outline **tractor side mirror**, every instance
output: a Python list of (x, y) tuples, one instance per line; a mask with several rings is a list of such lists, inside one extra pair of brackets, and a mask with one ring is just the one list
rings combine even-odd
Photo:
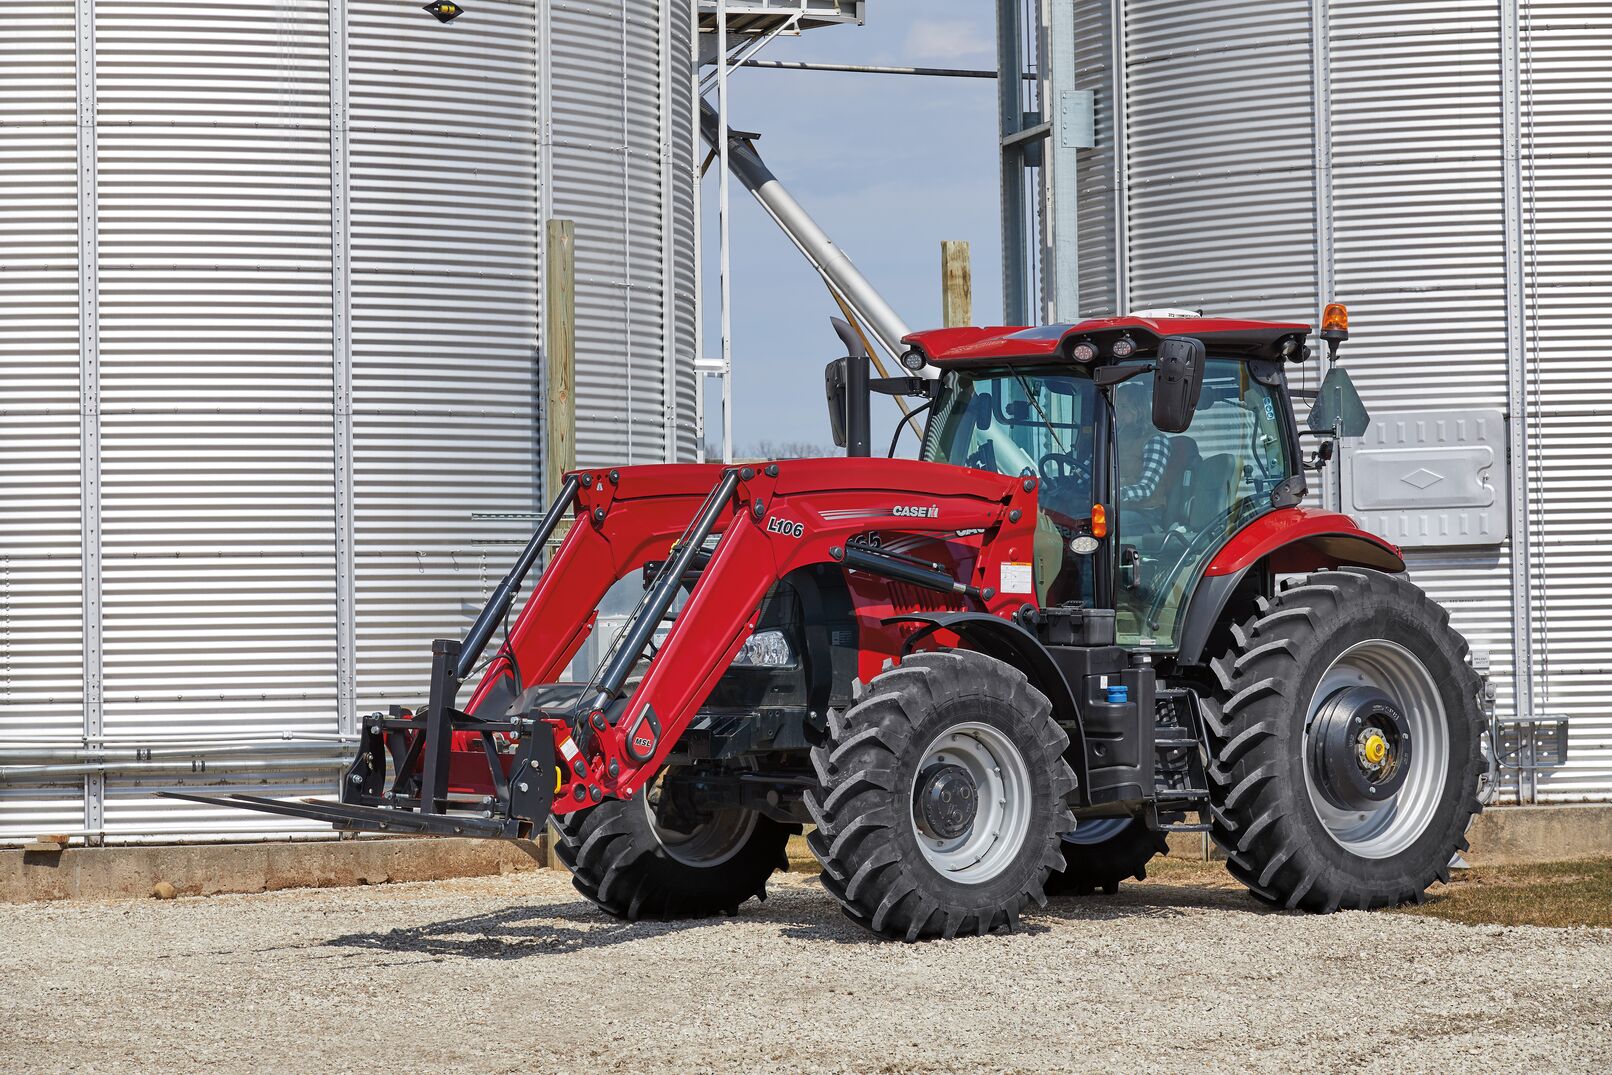
[(1172, 336), (1160, 341), (1154, 372), (1153, 423), (1161, 431), (1173, 434), (1185, 433), (1191, 423), (1201, 396), (1206, 366), (1206, 349), (1202, 341), (1192, 337)]
[(831, 423), (837, 419), (841, 424), (836, 432), (835, 445), (846, 448), (847, 457), (869, 457), (871, 453), (871, 425), (870, 358), (857, 333), (849, 323), (839, 318), (831, 318), (831, 324), (847, 351), (847, 356), (837, 361), (843, 372), (838, 381), (842, 386), (838, 395), (831, 394)]
[(836, 447), (843, 448), (847, 445), (846, 415), (847, 409), (848, 359), (843, 357), (829, 362), (825, 368), (825, 386), (832, 439)]

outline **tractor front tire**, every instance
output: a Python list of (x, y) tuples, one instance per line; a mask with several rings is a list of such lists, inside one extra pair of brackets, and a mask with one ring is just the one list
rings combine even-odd
[(1080, 822), (1073, 832), (1065, 834), (1062, 848), (1066, 862), (1064, 869), (1053, 873), (1046, 883), (1047, 896), (1084, 896), (1099, 892), (1110, 895), (1116, 894), (1121, 883), (1128, 880), (1147, 880), (1146, 864), (1168, 851), (1164, 833), (1152, 829), (1140, 818), (1092, 818)]
[(777, 870), (787, 869), (786, 841), (800, 829), (749, 811), (725, 807), (689, 833), (674, 832), (657, 823), (649, 793), (630, 800), (608, 800), (586, 810), (555, 818), (557, 856), (572, 873), (574, 888), (608, 914), (630, 921), (697, 918), (736, 913), (751, 897), (766, 899), (766, 880)]
[(806, 805), (818, 827), (807, 839), (822, 868), (821, 881), (851, 919), (878, 935), (906, 940), (1017, 928), (1026, 904), (1044, 905), (1047, 874), (1063, 866), (1060, 835), (1075, 826), (1068, 806), (1077, 782), (1063, 757), (1068, 738), (1052, 717), (1050, 703), (1016, 668), (976, 652), (955, 650), (912, 655), (857, 689), (856, 703), (843, 714), (830, 714), (829, 741), (811, 751), (820, 786), (806, 794)]
[(1448, 881), (1451, 857), (1468, 846), (1463, 834), (1481, 806), (1476, 794), (1482, 769), (1480, 679), (1469, 663), (1467, 643), (1449, 626), (1447, 612), (1405, 579), (1361, 568), (1312, 573), (1261, 604), (1255, 616), (1233, 629), (1234, 648), (1211, 665), (1223, 690), (1204, 702), (1214, 757), (1209, 773), (1214, 838), (1228, 856), (1228, 869), (1260, 899), (1281, 906), (1325, 913), (1344, 908), (1369, 909), (1422, 900), (1433, 881)]

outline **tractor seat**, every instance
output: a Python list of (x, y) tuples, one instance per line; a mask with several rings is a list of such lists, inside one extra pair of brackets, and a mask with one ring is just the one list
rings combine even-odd
[(1131, 511), (1133, 519), (1145, 525), (1138, 527), (1125, 527), (1127, 543), (1134, 545), (1145, 558), (1155, 556), (1166, 540), (1171, 529), (1185, 521), (1184, 512), (1194, 484), (1194, 474), (1200, 462), (1197, 446), (1188, 436), (1173, 436), (1169, 439), (1169, 454), (1163, 474), (1151, 496), (1135, 504), (1124, 505), (1123, 510)]
[(1185, 520), (1188, 529), (1195, 536), (1218, 524), (1229, 527), (1231, 521), (1227, 516), (1227, 508), (1236, 501), (1240, 475), (1240, 468), (1236, 457), (1230, 454), (1217, 454), (1202, 458), (1192, 470), (1190, 491)]
[(1143, 561), (1153, 563), (1153, 571), (1144, 571), (1143, 586), (1148, 589), (1166, 583), (1152, 572), (1166, 570), (1188, 546), (1197, 542), (1204, 532), (1219, 526), (1230, 526), (1225, 509), (1236, 500), (1240, 468), (1235, 455), (1219, 453), (1199, 458), (1196, 444), (1189, 437), (1172, 437), (1170, 458), (1157, 495), (1139, 507), (1147, 510), (1146, 518), (1163, 521), (1163, 525), (1132, 533), (1126, 541), (1135, 546)]

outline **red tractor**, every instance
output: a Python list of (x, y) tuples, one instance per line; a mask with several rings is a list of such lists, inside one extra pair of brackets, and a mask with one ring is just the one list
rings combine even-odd
[[(912, 334), (903, 363), (915, 376), (870, 381), (864, 353), (829, 364), (830, 411), (851, 458), (614, 468), (574, 473), (464, 641), (435, 642), (428, 705), (369, 717), (339, 801), (286, 802), (242, 794), (206, 800), (328, 821), (344, 829), (507, 838), (530, 835), (551, 820), (577, 888), (606, 912), (629, 919), (731, 914), (784, 865), (786, 840), (807, 826), (824, 885), (850, 917), (876, 933), (908, 940), (1016, 927), (1024, 907), (1059, 892), (1110, 891), (1163, 851), (1166, 831), (1211, 831), (1235, 876), (1264, 902), (1322, 912), (1416, 901), (1446, 870), (1478, 805), (1482, 684), (1445, 612), (1404, 578), (1400, 552), (1342, 515), (1304, 507), (1305, 471), (1326, 465), (1337, 433), (1366, 420), (1345, 374), (1334, 366), (1310, 415), (1319, 447), (1303, 454), (1285, 370), (1310, 358), (1309, 326), (1161, 315), (1030, 329), (953, 329)], [(870, 392), (919, 396), (928, 418), (917, 460), (867, 458)], [(637, 602), (583, 681), (565, 680), (608, 595), (628, 588)], [(570, 528), (487, 664), (477, 667), (545, 546), (568, 520)], [(1332, 360), (1347, 329), (1328, 320)]]

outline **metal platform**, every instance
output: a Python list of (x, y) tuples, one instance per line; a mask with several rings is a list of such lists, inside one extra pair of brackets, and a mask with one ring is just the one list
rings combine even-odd
[[(861, 24), (865, 17), (865, 0), (727, 0), (728, 33), (741, 35), (773, 33), (779, 31), (790, 32), (837, 24)], [(699, 0), (699, 25), (701, 32), (715, 32), (718, 25), (718, 0)]]

